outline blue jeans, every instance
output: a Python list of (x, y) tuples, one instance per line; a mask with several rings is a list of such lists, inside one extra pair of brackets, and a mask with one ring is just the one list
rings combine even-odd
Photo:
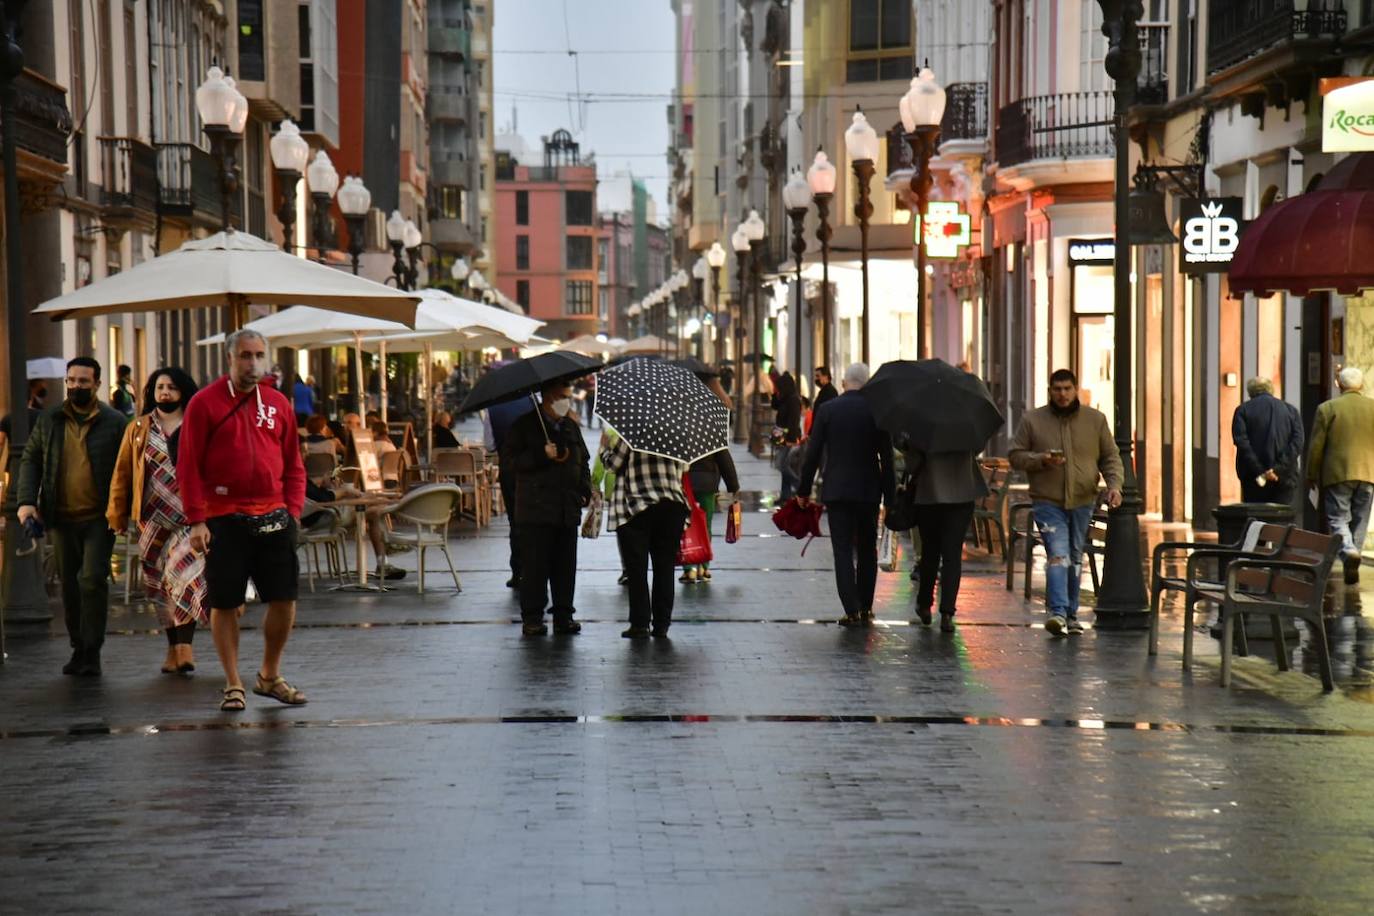
[(1090, 504), (1069, 510), (1044, 501), (1034, 501), (1032, 513), (1047, 554), (1046, 573), (1046, 603), (1051, 614), (1073, 619), (1077, 615), (1084, 546), (1093, 508)]
[(1323, 497), (1323, 508), (1329, 530), (1342, 538), (1342, 551), (1346, 554), (1359, 554), (1363, 547), (1370, 518), (1371, 500), (1374, 496), (1374, 484), (1360, 481), (1349, 481), (1326, 486)]

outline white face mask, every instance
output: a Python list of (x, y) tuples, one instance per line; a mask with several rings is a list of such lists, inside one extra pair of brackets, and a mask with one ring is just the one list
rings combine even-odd
[(571, 412), (572, 402), (570, 398), (560, 398), (552, 401), (550, 407), (554, 414), (561, 417), (565, 417)]

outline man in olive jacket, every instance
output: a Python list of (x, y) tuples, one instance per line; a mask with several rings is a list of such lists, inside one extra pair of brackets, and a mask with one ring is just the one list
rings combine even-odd
[(1121, 502), (1122, 462), (1103, 413), (1079, 403), (1076, 376), (1069, 369), (1058, 369), (1050, 376), (1050, 403), (1025, 414), (1013, 439), (1009, 459), (1012, 466), (1027, 473), (1032, 501), (1032, 513), (1047, 551), (1046, 594), (1050, 615), (1045, 629), (1054, 636), (1081, 634), (1082, 627), (1077, 618), (1079, 588), (1086, 533), (1097, 498), (1099, 476), (1106, 481), (1108, 504), (1115, 507)]
[(1309, 485), (1322, 488), (1322, 509), (1330, 532), (1341, 536), (1346, 584), (1358, 583), (1361, 553), (1370, 517), (1371, 499), (1374, 495), (1374, 400), (1363, 396), (1363, 375), (1360, 369), (1349, 367), (1340, 372), (1337, 381), (1341, 394), (1319, 406), (1314, 420), (1306, 473)]
[(557, 382), (542, 389), (540, 408), (518, 417), (503, 442), (502, 465), (515, 471), (515, 499), (513, 523), (519, 530), (517, 541), (521, 552), (519, 590), (524, 635), (540, 635), (548, 631), (542, 617), (551, 595), (551, 608), (556, 633), (575, 634), (582, 626), (573, 619), (578, 533), (581, 511), (591, 500), (590, 456), (577, 421), (572, 418), (571, 385)]
[(105, 519), (111, 481), (127, 419), (121, 412), (96, 400), (101, 370), (98, 361), (80, 356), (67, 363), (65, 402), (40, 414), (25, 447), (17, 484), (18, 521), (23, 525), (32, 521), (46, 526), (52, 537), (61, 584), (65, 621), (73, 653), (62, 673), (72, 675), (99, 676), (109, 604), (109, 576), (114, 537)]

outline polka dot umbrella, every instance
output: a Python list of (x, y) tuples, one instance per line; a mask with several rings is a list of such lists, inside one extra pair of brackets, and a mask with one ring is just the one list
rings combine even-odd
[(729, 410), (690, 370), (657, 359), (633, 359), (620, 365), (604, 369), (598, 374), (595, 413), (609, 427), (619, 434), (632, 450), (690, 463), (729, 446)]

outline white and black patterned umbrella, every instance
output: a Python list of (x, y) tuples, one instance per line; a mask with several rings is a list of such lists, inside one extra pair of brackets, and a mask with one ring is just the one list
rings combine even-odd
[(633, 450), (689, 463), (727, 447), (729, 443), (729, 410), (690, 370), (657, 359), (633, 359), (620, 365), (602, 370), (598, 375), (594, 413), (620, 435)]

